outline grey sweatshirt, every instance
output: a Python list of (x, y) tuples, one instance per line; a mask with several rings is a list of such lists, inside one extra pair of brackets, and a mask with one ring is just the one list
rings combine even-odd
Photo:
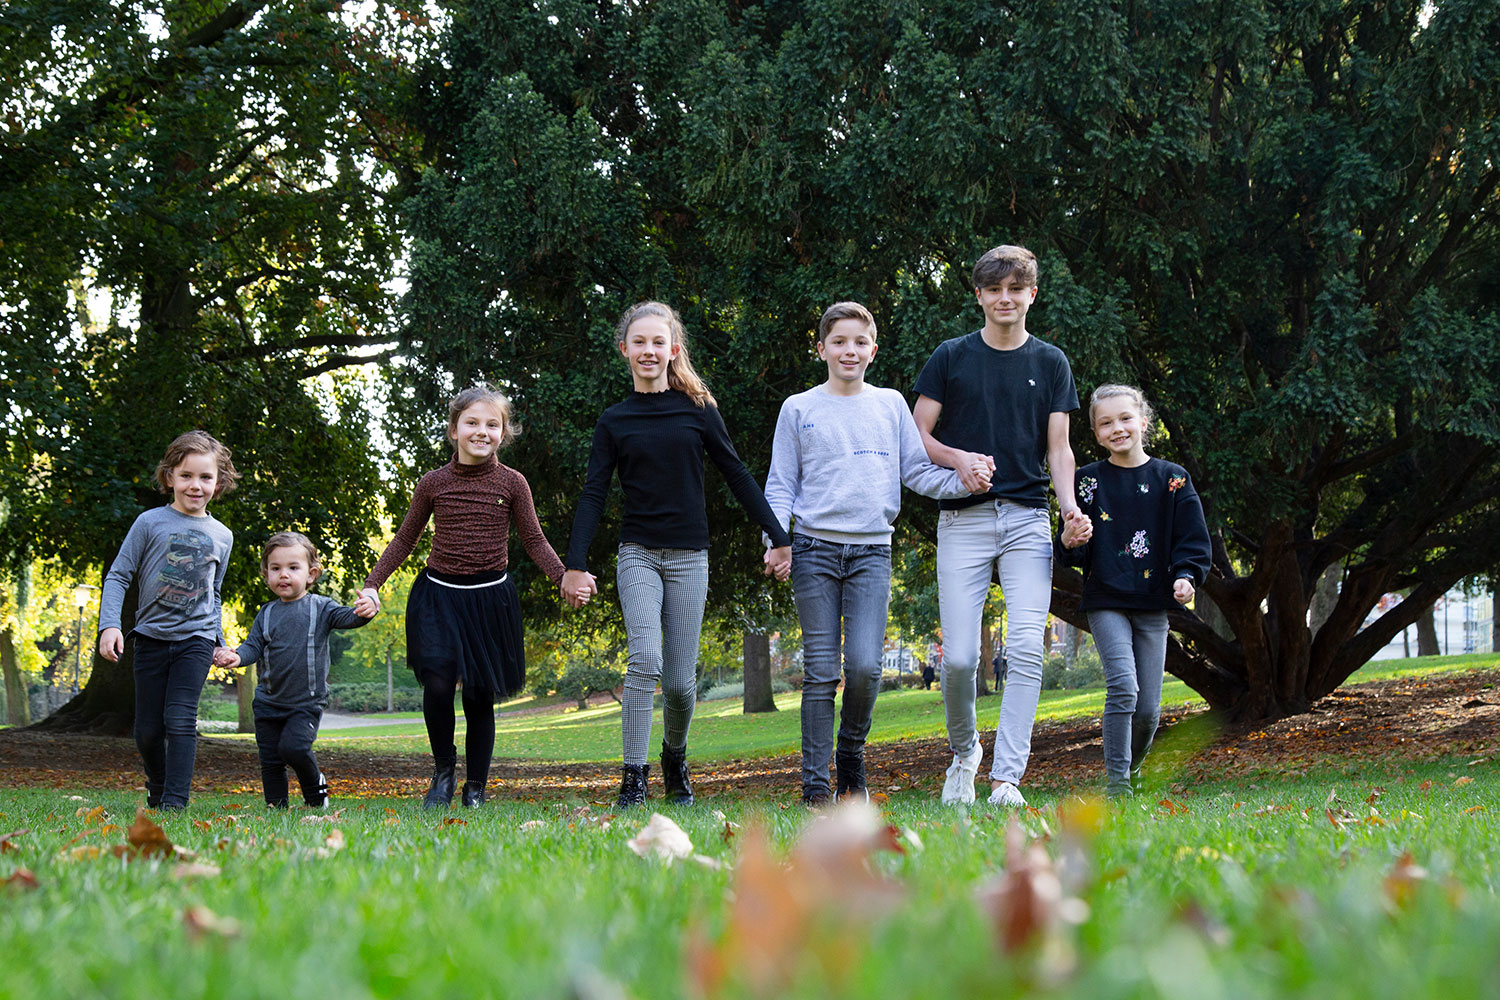
[(245, 641), (237, 650), (242, 665), (259, 662), (256, 701), (280, 708), (324, 707), (328, 700), (329, 636), (331, 630), (363, 627), (371, 620), (356, 615), (352, 609), (341, 605), (326, 596), (307, 593), (293, 602), (273, 601), (260, 608)]
[(156, 639), (172, 641), (199, 636), (221, 641), (221, 590), (233, 541), (233, 533), (213, 516), (191, 517), (168, 505), (143, 512), (133, 523), (102, 585), (99, 630), (121, 628), (122, 604), (131, 579), (138, 581), (139, 600), (133, 631)]
[(786, 398), (779, 414), (765, 496), (783, 526), (793, 521), (797, 532), (828, 541), (849, 544), (889, 544), (899, 510), (902, 484), (922, 495), (943, 499), (969, 496), (956, 472), (930, 463), (906, 401), (897, 390), (867, 385), (857, 396), (834, 396), (821, 385)]

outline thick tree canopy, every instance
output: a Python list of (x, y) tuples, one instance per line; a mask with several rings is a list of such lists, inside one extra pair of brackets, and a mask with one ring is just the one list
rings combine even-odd
[[(1493, 2), (1318, 3), (1291, 7), (1254, 1), (1106, 3), (739, 3), (675, 0), (638, 4), (472, 0), (455, 10), (441, 57), (427, 67), (418, 114), (434, 164), (410, 205), (415, 247), (407, 340), (420, 358), (418, 405), (429, 405), (449, 377), (493, 376), (511, 386), (531, 433), (516, 450), (555, 536), (565, 530), (594, 417), (627, 386), (612, 350), (611, 322), (631, 300), (662, 297), (684, 312), (700, 363), (751, 466), (763, 470), (779, 400), (819, 379), (808, 334), (822, 306), (848, 296), (870, 304), (882, 328), (873, 381), (907, 389), (935, 344), (978, 326), (966, 268), (988, 245), (1023, 242), (1043, 258), (1042, 293), (1030, 328), (1069, 351), (1082, 390), (1107, 378), (1137, 381), (1155, 402), (1167, 433), (1156, 449), (1192, 470), (1216, 530), (1215, 572), (1205, 589), (1229, 622), (1224, 635), (1184, 612), (1168, 665), (1218, 707), (1252, 718), (1298, 711), (1341, 682), (1450, 584), (1500, 558), (1497, 446), (1500, 117), (1500, 27)], [(756, 534), (726, 502), (715, 513), (716, 595), (751, 568)], [(1306, 621), (1314, 580), (1337, 564), (1339, 600), (1315, 634)], [(1380, 594), (1402, 587), (1413, 595), (1361, 631)], [(1070, 617), (1078, 581), (1059, 574), (1055, 611)], [(1092, 448), (1081, 418), (1074, 429), (1081, 458)]]
[[(75, 571), (108, 563), (135, 514), (163, 501), (149, 475), (170, 439), (188, 428), (203, 427), (231, 446), (245, 482), (213, 510), (238, 534), (226, 595), (259, 596), (258, 545), (272, 530), (299, 527), (355, 568), (367, 559), (381, 491), (359, 393), (335, 386), (315, 394), (309, 377), (377, 359), (393, 342), (385, 287), (401, 245), (387, 193), (405, 138), (388, 116), (403, 79), (386, 22), (352, 25), (331, 2), (191, 2), (102, 4), (12, 2), (0, 14), (0, 101), (9, 119), (0, 141), (0, 415), (5, 432), (0, 461), (6, 508), (0, 515), (0, 550), (13, 562), (51, 556)], [(128, 673), (99, 662), (94, 675), (117, 717), (129, 718)]]

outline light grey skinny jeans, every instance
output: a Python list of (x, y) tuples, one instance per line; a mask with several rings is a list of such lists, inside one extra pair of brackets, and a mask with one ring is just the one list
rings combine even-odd
[(938, 527), (937, 573), (944, 656), (942, 686), (950, 748), (956, 755), (971, 752), (978, 738), (975, 702), (981, 618), (991, 579), (997, 565), (1008, 617), (1006, 642), (1008, 670), (1001, 706), (991, 778), (1019, 785), (1029, 759), (1032, 731), (1041, 689), (1043, 636), (1051, 599), (1052, 557), (1051, 519), (1048, 509), (1027, 507), (1004, 501), (989, 501), (966, 508), (941, 512)]
[(684, 750), (696, 700), (696, 670), (708, 581), (708, 551), (689, 549), (649, 549), (636, 543), (623, 543), (618, 552), (617, 581), (628, 644), (628, 661), (622, 701), (622, 736), (624, 764), (646, 764), (652, 721), (652, 700), (659, 680), (663, 689), (664, 741), (672, 749)]

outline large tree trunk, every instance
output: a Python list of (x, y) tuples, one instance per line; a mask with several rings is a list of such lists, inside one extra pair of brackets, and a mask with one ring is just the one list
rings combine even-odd
[(252, 663), (244, 666), (236, 678), (237, 712), (238, 716), (237, 733), (251, 733), (255, 731), (254, 723), (253, 702), (257, 679), (256, 665)]
[(980, 658), (976, 674), (976, 696), (982, 697), (991, 695), (988, 679), (993, 669), (992, 664), (995, 650), (994, 633), (989, 617), (985, 615), (981, 619), (980, 640)]
[(1419, 657), (1441, 655), (1442, 651), (1438, 639), (1435, 618), (1435, 605), (1428, 607), (1416, 621), (1417, 643), (1417, 653)]
[(1338, 598), (1340, 580), (1342, 575), (1342, 566), (1338, 563), (1333, 563), (1319, 576), (1308, 611), (1309, 630), (1315, 635), (1322, 629), (1332, 614)]
[[(37, 727), (70, 731), (86, 731), (104, 735), (127, 736), (132, 734), (135, 708), (135, 688), (133, 674), (133, 643), (125, 641), (123, 654), (117, 662), (110, 662), (99, 655), (96, 642), (90, 641), (92, 661), (89, 681), (81, 692), (47, 718), (38, 723)], [(138, 591), (134, 580), (126, 591), (122, 607), (122, 630), (127, 636), (133, 625), (138, 603)]]
[(4, 686), (7, 704), (7, 723), (19, 728), (30, 724), (29, 700), (26, 686), (20, 672), (12, 629), (8, 627), (0, 631), (0, 670), (3, 670)]
[(770, 646), (768, 634), (746, 631), (743, 635), (743, 673), (744, 679), (743, 710), (745, 714), (776, 711), (772, 688), (770, 665)]

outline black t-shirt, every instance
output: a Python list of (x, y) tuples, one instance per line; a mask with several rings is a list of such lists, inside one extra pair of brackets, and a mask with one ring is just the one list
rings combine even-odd
[(1079, 403), (1069, 361), (1060, 349), (1031, 336), (1016, 350), (999, 350), (988, 346), (979, 331), (941, 343), (929, 359), (916, 382), (916, 391), (943, 405), (933, 436), (949, 447), (993, 456), (996, 466), (989, 495), (940, 501), (941, 509), (957, 509), (1000, 498), (1033, 508), (1047, 507), (1048, 476), (1046, 470), (1047, 435), (1050, 413), (1078, 410)]
[(576, 510), (565, 567), (586, 570), (588, 549), (603, 513), (610, 479), (618, 471), (625, 502), (619, 540), (654, 548), (707, 549), (710, 541), (705, 507), (704, 462), (705, 453), (720, 470), (740, 505), (764, 528), (778, 546), (790, 545), (790, 538), (767, 503), (757, 483), (736, 452), (716, 406), (698, 406), (679, 389), (652, 393), (634, 392), (622, 402), (606, 409), (596, 424), (584, 490)]

